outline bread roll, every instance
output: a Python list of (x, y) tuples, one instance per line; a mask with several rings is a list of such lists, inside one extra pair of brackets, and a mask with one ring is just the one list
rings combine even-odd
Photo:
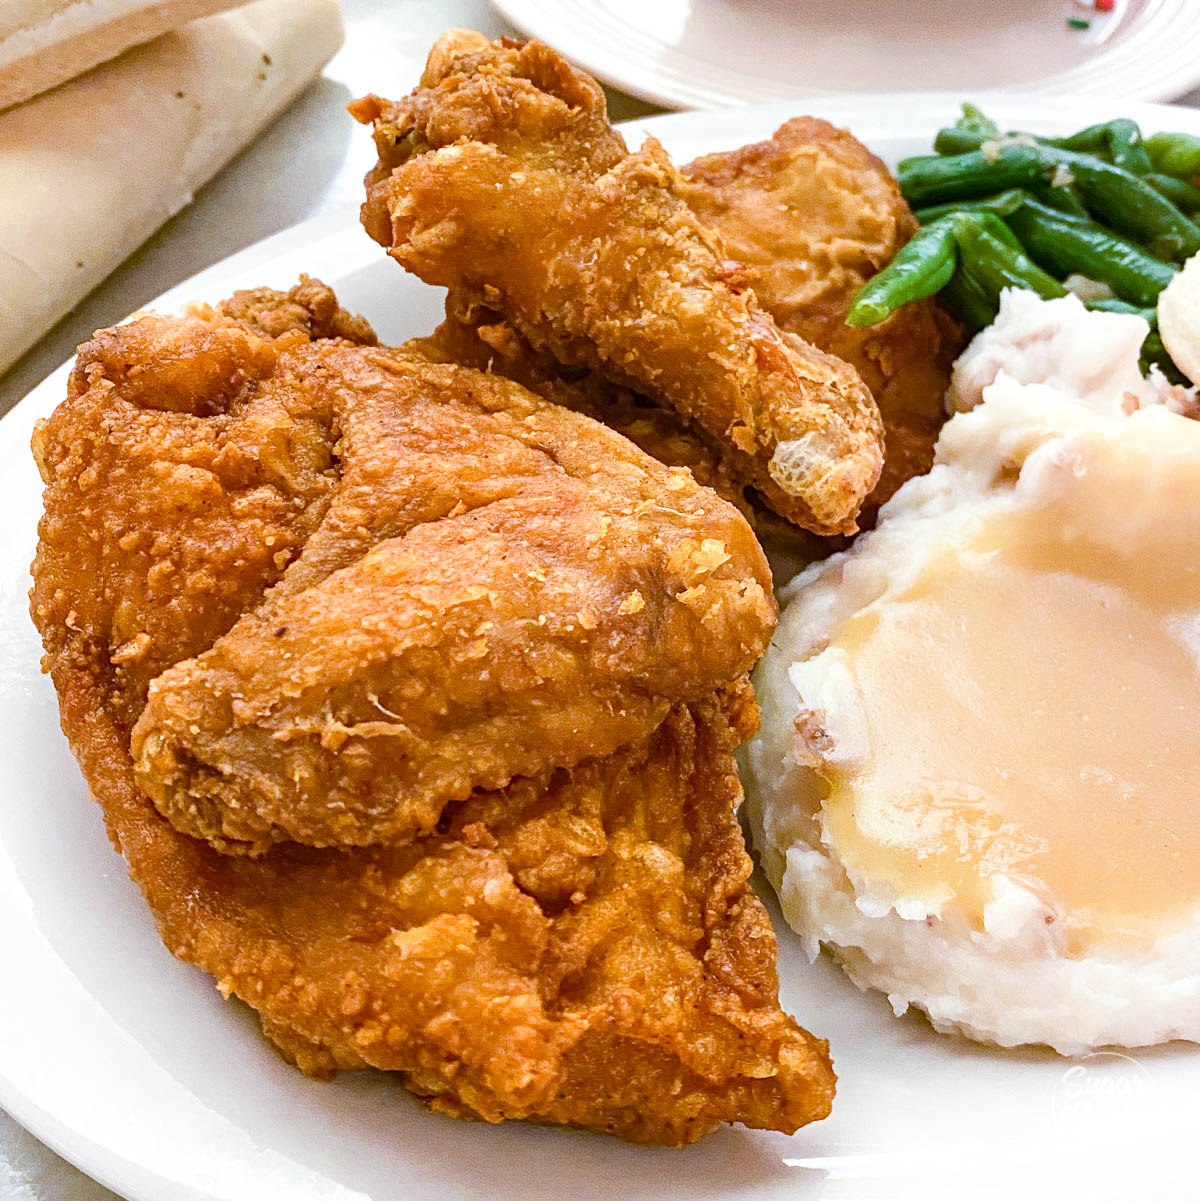
[(103, 279), (219, 169), (314, 77), (341, 44), (342, 28), (336, 0), (260, 0), (243, 8), (201, 20), (138, 48), (53, 91), (0, 114), (0, 372)]
[(151, 40), (194, 19), (232, 8), (245, 0), (0, 0), (0, 109), (30, 98), (70, 79), (134, 46)]

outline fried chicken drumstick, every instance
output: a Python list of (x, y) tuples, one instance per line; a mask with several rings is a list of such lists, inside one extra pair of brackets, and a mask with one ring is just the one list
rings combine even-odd
[(615, 384), (646, 395), (729, 447), (740, 471), (772, 508), (795, 523), (820, 533), (853, 533), (858, 507), (877, 481), (882, 465), (882, 427), (873, 398), (852, 367), (778, 328), (748, 289), (745, 270), (727, 259), (717, 236), (699, 221), (680, 195), (679, 175), (654, 139), (632, 154), (608, 122), (601, 88), (542, 43), (490, 42), (480, 34), (461, 30), (445, 34), (433, 48), (417, 91), (397, 102), (367, 96), (350, 109), (359, 120), (373, 123), (379, 163), (368, 177), (363, 226), (404, 266), (427, 282), (445, 286), (502, 315), (537, 351), (546, 351), (565, 367), (590, 367)]
[[(747, 279), (762, 306), (783, 329), (852, 364), (875, 396), (886, 431), (883, 474), (865, 503), (861, 521), (872, 524), (875, 512), (906, 480), (931, 468), (935, 442), (946, 415), (943, 401), (953, 361), (965, 343), (961, 329), (931, 300), (907, 304), (881, 325), (865, 329), (847, 326), (844, 319), (862, 284), (890, 261), (917, 225), (887, 167), (850, 134), (816, 118), (794, 118), (766, 141), (704, 157), (681, 169), (680, 193), (702, 222), (722, 236), (727, 254), (748, 266)], [(425, 346), (427, 352), (508, 375), (550, 399), (606, 422), (664, 463), (683, 466), (739, 508), (761, 536), (780, 536), (783, 522), (771, 520), (740, 466), (736, 451), (638, 393), (614, 386), (596, 372), (564, 369), (549, 353), (536, 351), (501, 314), (455, 291), (447, 299), (446, 319)], [(811, 558), (829, 552), (814, 538), (799, 543)]]
[[(553, 407), (510, 382), (383, 347), (314, 280), (287, 294), (257, 291), (180, 319), (147, 317), (101, 334), (82, 348), (66, 401), (38, 427), (33, 445), (47, 489), (31, 601), (69, 740), (168, 947), (258, 1010), (265, 1034), (312, 1076), (365, 1065), (397, 1072), (437, 1109), (462, 1116), (576, 1124), (641, 1142), (688, 1143), (723, 1121), (788, 1131), (828, 1113), (834, 1082), (825, 1047), (778, 1009), (774, 936), (746, 880), (751, 869), (734, 813), (741, 796), (732, 754), (757, 720), (744, 670), (762, 648), (774, 620), (767, 569), (744, 521), (713, 494), (585, 418)], [(512, 745), (501, 738), (499, 696), (512, 705)]]

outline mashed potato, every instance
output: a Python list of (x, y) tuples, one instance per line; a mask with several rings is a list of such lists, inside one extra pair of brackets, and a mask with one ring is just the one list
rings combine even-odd
[[(1175, 411), (1189, 398), (1162, 392), (1156, 405), (1123, 361), (1111, 364), (1119, 388), (1105, 387), (1090, 356), (1045, 356), (1045, 343), (1091, 319), (1077, 303), (1009, 297), (997, 324), (968, 352), (999, 378), (978, 384), (984, 401), (945, 425), (932, 473), (908, 483), (882, 511), (879, 526), (847, 551), (804, 571), (785, 591), (785, 612), (756, 680), (764, 723), (746, 753), (749, 813), (756, 843), (787, 917), (813, 955), (826, 944), (858, 985), (884, 990), (898, 1013), (914, 1003), (939, 1027), (1005, 1045), (1045, 1043), (1066, 1054), (1109, 1043), (1131, 1046), (1200, 1036), (1200, 425)], [(1135, 363), (1140, 337), (1134, 328), (1123, 344)]]
[(1002, 372), (1020, 383), (1041, 383), (1096, 409), (1114, 414), (1163, 403), (1174, 411), (1195, 415), (1195, 391), (1171, 384), (1156, 367), (1144, 378), (1139, 367), (1140, 348), (1150, 329), (1144, 319), (1137, 315), (1087, 310), (1075, 295), (1046, 302), (1032, 292), (1012, 289), (1003, 293), (998, 320), (972, 342), (955, 364), (947, 400), (950, 411), (967, 411), (982, 402), (984, 389)]

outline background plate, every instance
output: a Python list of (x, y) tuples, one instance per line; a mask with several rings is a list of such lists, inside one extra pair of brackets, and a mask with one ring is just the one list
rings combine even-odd
[[(1088, 93), (1131, 100), (1161, 100), (1177, 97), (1200, 81), (1200, 5), (1194, 0), (1116, 0), (1112, 15), (1086, 13), (1068, 0), (492, 0), (505, 17), (527, 33), (547, 41), (589, 71), (639, 97), (675, 109), (763, 103), (834, 93), (960, 89), (1000, 89), (1054, 94)], [(1086, 32), (1068, 29), (1066, 17), (1088, 15), (1093, 23)]]
[[(1177, 1197), (1194, 1194), (1195, 1099), (1200, 1092), (1200, 1051), (1178, 1044), (1125, 1056), (1106, 1052), (1072, 1062), (1038, 1050), (1004, 1053), (936, 1034), (918, 1017), (894, 1018), (884, 997), (860, 993), (826, 959), (810, 965), (776, 913), (784, 1006), (830, 1041), (841, 1083), (832, 1118), (789, 1137), (725, 1128), (684, 1152), (640, 1148), (565, 1130), (463, 1124), (427, 1113), (385, 1073), (346, 1074), (330, 1085), (307, 1080), (283, 1063), (262, 1038), (248, 1008), (221, 1000), (210, 978), (168, 956), (104, 829), (60, 733), (54, 691), (38, 670), (39, 647), (25, 607), (41, 490), (27, 446), (33, 422), (62, 398), (68, 368), (64, 366), (0, 423), (0, 807), (0, 1104), (53, 1149), (131, 1201), (593, 1201), (604, 1198), (878, 1201), (1038, 1198)], [(407, 276), (358, 229), (355, 213), (347, 210), (295, 228), (250, 248), (164, 295), (155, 307), (170, 312), (189, 299), (218, 300), (237, 287), (291, 284), (302, 270), (324, 278), (390, 342), (430, 330), (440, 316), (441, 294)], [(955, 116), (958, 96), (857, 96), (802, 106), (851, 128), (889, 161), (927, 148), (934, 129)], [(1137, 117), (1148, 131), (1179, 126), (1200, 134), (1200, 113), (1062, 99), (1048, 100), (976, 97), (1002, 124), (1059, 133), (1120, 112)], [(627, 129), (632, 139), (653, 130), (679, 160), (767, 136), (797, 105), (658, 118)]]

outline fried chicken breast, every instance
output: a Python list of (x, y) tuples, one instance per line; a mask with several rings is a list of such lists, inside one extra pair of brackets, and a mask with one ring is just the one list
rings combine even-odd
[[(741, 796), (732, 753), (758, 719), (744, 674), (774, 623), (765, 566), (742, 519), (714, 495), (583, 417), (548, 405), (516, 384), (374, 345), (372, 332), (313, 280), (285, 295), (261, 290), (180, 319), (148, 318), (100, 334), (82, 349), (67, 400), (36, 430), (34, 448), (47, 489), (31, 600), (68, 738), (169, 949), (258, 1010), (266, 1036), (310, 1075), (368, 1066), (397, 1072), (437, 1109), (462, 1116), (576, 1124), (641, 1142), (687, 1143), (725, 1120), (788, 1131), (828, 1113), (834, 1082), (825, 1047), (779, 1010), (771, 925), (747, 884), (750, 867), (734, 812)], [(502, 738), (501, 696), (512, 708), (512, 742)]]
[(877, 481), (882, 461), (882, 427), (871, 395), (852, 367), (778, 328), (746, 287), (745, 271), (729, 262), (718, 236), (698, 220), (680, 194), (678, 174), (656, 141), (631, 154), (607, 121), (601, 88), (542, 43), (495, 42), (459, 29), (438, 40), (415, 93), (397, 102), (368, 97), (351, 107), (358, 120), (373, 123), (380, 163), (368, 176), (363, 225), (410, 272), (497, 311), (538, 351), (546, 351), (568, 368), (591, 367), (611, 382), (644, 394), (729, 446), (740, 470), (774, 509), (797, 524), (821, 533), (852, 533), (860, 503)]
[(852, 364), (875, 397), (885, 426), (884, 470), (868, 501), (869, 513), (889, 498), (904, 481), (931, 468), (934, 444), (946, 416), (943, 400), (953, 363), (964, 343), (962, 332), (933, 299), (906, 305), (877, 327), (849, 327), (844, 320), (863, 283), (889, 263), (918, 226), (888, 167), (849, 133), (817, 118), (799, 117), (787, 122), (769, 140), (701, 158), (681, 169), (680, 194), (701, 222), (721, 235), (728, 256), (753, 268), (749, 285), (779, 327)]

